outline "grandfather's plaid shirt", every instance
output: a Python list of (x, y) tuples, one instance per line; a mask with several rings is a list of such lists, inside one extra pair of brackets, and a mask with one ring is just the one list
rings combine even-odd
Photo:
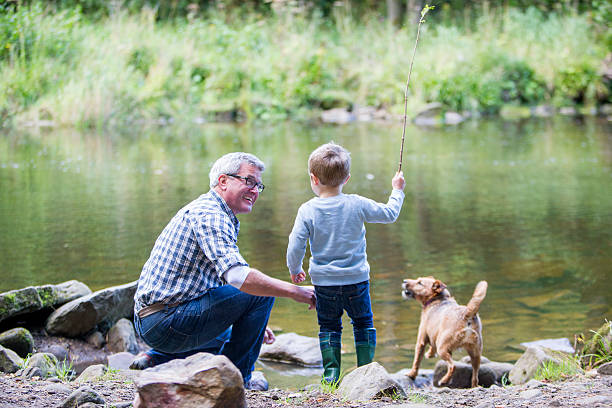
[(222, 274), (232, 267), (238, 265), (249, 266), (242, 256), (236, 244), (240, 225), (238, 219), (220, 196), (214, 190), (210, 190), (178, 211), (157, 239), (150, 256), (141, 273), (135, 295), (135, 312), (146, 306), (156, 303), (180, 303), (194, 299), (205, 293), (209, 289), (227, 284)]

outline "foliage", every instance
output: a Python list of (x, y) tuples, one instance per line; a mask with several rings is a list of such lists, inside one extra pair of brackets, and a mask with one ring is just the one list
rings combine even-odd
[(598, 331), (590, 331), (594, 334), (591, 339), (585, 343), (584, 348), (580, 357), (584, 368), (589, 369), (603, 364), (612, 361), (612, 326), (610, 322), (606, 320), (604, 325)]
[[(329, 18), (281, 9), (266, 15), (252, 10), (234, 22), (231, 10), (209, 10), (198, 18), (159, 20), (159, 9), (141, 8), (139, 12), (132, 11), (128, 2), (100, 20), (92, 19), (89, 13), (95, 2), (80, 2), (82, 8), (66, 9), (70, 2), (55, 1), (56, 12), (37, 2), (11, 9), (5, 4), (0, 22), (0, 120), (37, 121), (45, 118), (61, 125), (96, 127), (172, 118), (180, 120), (219, 115), (267, 120), (306, 117), (311, 110), (368, 105), (399, 112), (404, 101), (403, 88), (415, 34), (412, 26), (395, 29), (371, 14), (359, 20), (338, 8)], [(603, 103), (611, 96), (596, 70), (607, 50), (592, 28), (590, 16), (547, 14), (533, 7), (523, 12), (510, 8), (502, 14), (481, 14), (475, 30), (438, 24), (435, 13), (429, 19), (415, 64), (409, 92), (409, 113), (431, 101), (439, 101), (448, 109), (496, 113), (504, 104), (527, 105), (552, 102), (557, 105)]]

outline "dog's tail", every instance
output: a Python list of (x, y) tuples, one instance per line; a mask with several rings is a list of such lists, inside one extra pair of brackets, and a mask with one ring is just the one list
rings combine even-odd
[(480, 281), (477, 285), (474, 292), (472, 299), (467, 304), (465, 313), (464, 317), (466, 320), (470, 319), (475, 316), (478, 312), (481, 303), (485, 298), (488, 285), (486, 281)]

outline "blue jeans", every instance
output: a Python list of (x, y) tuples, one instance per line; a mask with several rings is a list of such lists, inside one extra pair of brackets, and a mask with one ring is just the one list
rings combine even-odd
[(274, 301), (274, 297), (264, 297), (250, 295), (228, 285), (208, 290), (203, 296), (142, 318), (135, 316), (135, 327), (142, 338), (153, 349), (147, 353), (152, 357), (155, 364), (160, 364), (175, 358), (182, 358), (203, 351), (227, 356), (241, 372), (245, 383), (249, 381), (261, 348), (266, 327)]
[(330, 333), (330, 337), (331, 342), (334, 347), (340, 347), (342, 328), (342, 316), (345, 309), (350, 318), (353, 326), (353, 330), (356, 343), (368, 342), (368, 329), (373, 328), (373, 316), (369, 291), (369, 280), (355, 284), (332, 286), (315, 286), (315, 291), (317, 300), (316, 305), (317, 316), (320, 329), (320, 333)]

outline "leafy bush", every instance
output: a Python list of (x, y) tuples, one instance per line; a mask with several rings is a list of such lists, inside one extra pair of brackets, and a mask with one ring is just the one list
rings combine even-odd
[(585, 62), (577, 65), (561, 68), (555, 77), (554, 91), (556, 99), (565, 102), (572, 102), (582, 104), (594, 100), (596, 96), (597, 84), (601, 81), (596, 68)]
[(151, 49), (147, 47), (140, 47), (133, 50), (129, 55), (127, 64), (135, 70), (142, 73), (145, 77), (148, 75), (150, 69), (156, 60), (155, 55)]

